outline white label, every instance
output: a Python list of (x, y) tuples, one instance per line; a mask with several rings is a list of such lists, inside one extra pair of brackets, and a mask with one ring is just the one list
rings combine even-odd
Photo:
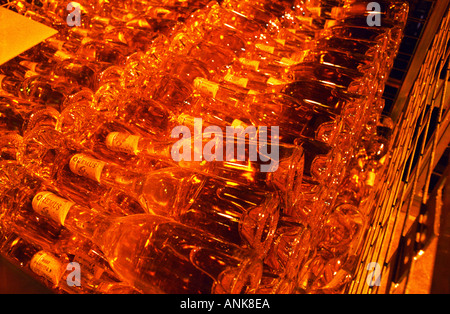
[(58, 284), (63, 272), (62, 264), (56, 257), (51, 254), (44, 251), (40, 251), (35, 254), (32, 258), (30, 262), (30, 267), (33, 272), (40, 276), (44, 277), (51, 282), (56, 285)]
[(106, 163), (103, 161), (80, 154), (76, 154), (70, 159), (69, 166), (72, 172), (81, 176), (85, 177), (90, 178), (100, 183), (101, 174), (104, 167)]
[(225, 81), (229, 82), (242, 87), (246, 88), (248, 84), (248, 79), (246, 78), (241, 77), (228, 73), (224, 78)]
[(136, 155), (138, 152), (138, 143), (141, 138), (140, 136), (132, 135), (124, 133), (116, 132), (110, 132), (106, 138), (106, 146), (114, 151), (118, 151), (123, 152), (128, 154), (132, 154)]
[(219, 87), (220, 86), (216, 83), (212, 82), (200, 77), (196, 77), (194, 81), (194, 87), (203, 93), (211, 95), (214, 99), (216, 97)]
[(258, 70), (259, 68), (260, 62), (256, 60), (251, 60), (244, 58), (240, 58), (238, 59), (240, 63), (255, 70)]
[(36, 194), (32, 201), (32, 206), (35, 211), (40, 214), (44, 216), (48, 217), (64, 226), (64, 222), (68, 212), (75, 203), (68, 200), (60, 197), (50, 192), (41, 192)]

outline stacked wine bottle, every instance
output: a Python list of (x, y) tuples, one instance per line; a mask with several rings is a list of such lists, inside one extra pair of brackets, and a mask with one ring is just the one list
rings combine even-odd
[[(388, 158), (393, 122), (382, 115), (384, 87), (399, 47), (409, 8), (406, 1), (364, 1), (342, 0), (225, 0), (221, 1), (133, 0), (114, 1), (81, 0), (69, 17), (66, 1), (7, 1), (6, 8), (59, 30), (57, 34), (0, 66), (0, 185), (0, 254), (58, 293), (342, 293), (352, 277), (373, 213), (370, 200), (376, 197), (376, 183)], [(68, 23), (74, 12), (79, 13), (77, 23)], [(78, 264), (82, 275), (73, 272)], [(225, 130), (235, 131), (231, 137)]]

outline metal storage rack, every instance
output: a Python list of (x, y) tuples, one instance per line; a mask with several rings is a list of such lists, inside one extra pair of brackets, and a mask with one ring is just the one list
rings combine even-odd
[(365, 293), (448, 293), (450, 288), (447, 263), (449, 250), (448, 227), (445, 223), (450, 207), (448, 200), (450, 193), (450, 168), (449, 164), (450, 122), (450, 86), (448, 82), (450, 77), (449, 61), (450, 57), (450, 17), (448, 0), (435, 1), (410, 1), (410, 11), (404, 37), (393, 69), (385, 89), (384, 97), (386, 102), (385, 113), (391, 117), (395, 123), (392, 150), (372, 205), (374, 215), (367, 235), (353, 280), (346, 289), (346, 293), (358, 294)]

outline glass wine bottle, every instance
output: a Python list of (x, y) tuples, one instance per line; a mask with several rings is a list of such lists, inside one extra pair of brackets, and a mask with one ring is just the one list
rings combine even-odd
[[(146, 214), (110, 219), (88, 209), (74, 204), (68, 206), (61, 206), (58, 211), (47, 211), (47, 214), (73, 232), (81, 234), (99, 246), (113, 269), (121, 279), (145, 293), (242, 293), (254, 291), (258, 285), (262, 271), (262, 264), (250, 251), (222, 241), (196, 229), (179, 223), (164, 217)], [(33, 208), (40, 213), (44, 210), (46, 202), (52, 201), (62, 204), (66, 204), (63, 200), (47, 192), (35, 195)]]

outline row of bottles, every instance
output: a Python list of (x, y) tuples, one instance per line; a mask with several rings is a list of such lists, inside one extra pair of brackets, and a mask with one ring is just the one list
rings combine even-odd
[[(339, 293), (350, 280), (373, 210), (369, 207), (377, 180), (387, 159), (393, 126), (388, 117), (382, 117), (382, 92), (399, 45), (408, 10), (406, 1), (380, 1), (381, 11), (371, 11), (368, 1), (295, 0), (275, 1), (225, 0), (221, 1), (127, 0), (112, 3), (94, 0), (80, 1), (80, 26), (68, 27), (66, 4), (62, 1), (9, 1), (7, 8), (59, 30), (58, 34), (0, 66), (0, 185), (0, 253), (60, 293)], [(80, 260), (82, 271), (80, 286), (69, 286), (65, 265)], [(369, 18), (381, 19), (381, 25), (368, 25)]]

